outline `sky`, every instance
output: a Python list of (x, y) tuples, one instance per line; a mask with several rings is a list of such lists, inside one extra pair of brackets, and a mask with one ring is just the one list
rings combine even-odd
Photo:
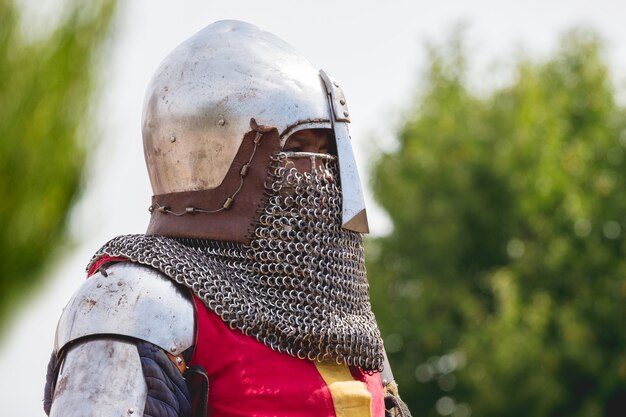
[[(89, 163), (85, 191), (72, 213), (71, 228), (74, 246), (47, 271), (50, 277), (21, 308), (0, 344), (0, 400), (3, 415), (44, 416), (41, 405), (46, 365), (53, 346), (55, 326), (62, 309), (84, 277), (84, 267), (93, 253), (109, 239), (117, 235), (144, 232), (147, 225), (151, 192), (143, 157), (140, 126), (144, 92), (150, 78), (161, 60), (177, 45), (211, 22), (224, 19), (237, 19), (247, 21), (279, 36), (295, 47), (316, 66), (329, 72), (342, 84), (351, 112), (351, 132), (362, 177), (366, 180), (369, 163), (376, 153), (393, 146), (393, 137), (419, 89), (420, 76), (427, 59), (426, 45), (441, 45), (456, 26), (464, 26), (463, 36), (475, 70), (473, 82), (479, 87), (489, 88), (507, 80), (506, 70), (494, 72), (493, 68), (506, 68), (520, 53), (541, 57), (554, 50), (562, 33), (575, 26), (594, 27), (606, 42), (608, 59), (619, 85), (626, 87), (626, 26), (623, 22), (626, 10), (626, 3), (618, 0), (553, 0), (549, 1), (443, 0), (427, 2), (420, 0), (328, 0), (306, 1), (270, 0), (235, 0), (218, 2), (193, 0), (123, 0), (113, 31), (112, 43), (102, 60), (101, 96), (96, 106), (94, 121), (100, 132)], [(366, 197), (372, 232), (380, 235), (391, 229), (390, 223), (367, 192)], [(59, 0), (29, 1), (33, 12), (43, 19), (58, 5)]]

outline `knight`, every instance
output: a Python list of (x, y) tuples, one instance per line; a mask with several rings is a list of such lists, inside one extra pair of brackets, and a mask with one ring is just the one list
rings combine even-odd
[(61, 314), (48, 373), (44, 406), (49, 416), (308, 416), (312, 417), (410, 415), (397, 393), (369, 299), (362, 235), (368, 232), (367, 217), (348, 127), (350, 115), (341, 87), (327, 72), (319, 70), (283, 40), (250, 24), (238, 21), (219, 21), (208, 26), (174, 49), (162, 62), (148, 86), (144, 104), (142, 130), (145, 157), (153, 192), (149, 224), (146, 234), (118, 236), (105, 244), (88, 263), (88, 279), (81, 285)]

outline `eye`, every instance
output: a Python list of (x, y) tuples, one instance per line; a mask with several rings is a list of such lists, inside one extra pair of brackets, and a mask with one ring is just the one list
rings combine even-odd
[(302, 152), (302, 147), (298, 146), (294, 146), (290, 147), (285, 147), (287, 148), (283, 150), (286, 152)]

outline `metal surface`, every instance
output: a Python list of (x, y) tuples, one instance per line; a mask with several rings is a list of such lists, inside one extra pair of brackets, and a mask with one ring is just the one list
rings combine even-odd
[(319, 73), (324, 84), (325, 90), (330, 99), (330, 103), (334, 116), (334, 120), (338, 122), (350, 122), (349, 113), (345, 96), (337, 81), (329, 74), (325, 70), (320, 70)]
[(114, 264), (106, 269), (106, 276), (101, 272), (92, 275), (76, 292), (64, 310), (58, 324), (55, 343), (55, 348), (58, 353), (67, 343), (88, 336), (107, 334), (127, 336), (150, 342), (176, 355), (190, 347), (194, 339), (194, 314), (193, 305), (188, 293), (177, 286), (163, 274), (151, 268), (129, 262)]
[(326, 95), (316, 68), (292, 47), (277, 37), (248, 23), (230, 20), (213, 23), (197, 33), (172, 51), (160, 65), (148, 86), (144, 104), (143, 121), (144, 151), (154, 194), (215, 188), (220, 184), (230, 166), (244, 136), (250, 129), (250, 119), (254, 117), (259, 124), (278, 128), (283, 133), (296, 124), (298, 128), (317, 127), (330, 128), (330, 116)]
[(294, 168), (287, 168), (288, 161), (294, 154), (281, 153), (274, 157), (267, 184), (268, 203), (260, 217), (253, 239), (249, 246), (229, 242), (170, 238), (140, 235), (119, 237), (106, 244), (94, 257), (92, 262), (104, 255), (129, 257), (141, 263), (152, 265), (193, 290), (200, 299), (226, 323), (276, 350), (296, 357), (319, 361), (332, 360), (374, 372), (383, 369), (383, 344), (369, 301), (369, 290), (364, 263), (363, 235), (341, 228), (341, 192), (338, 185), (335, 157), (308, 153), (304, 157), (320, 158), (313, 164), (316, 172), (301, 172)]
[(123, 340), (104, 339), (100, 340), (90, 340), (71, 347), (66, 354), (59, 371), (51, 409), (49, 417), (122, 417), (134, 413), (139, 416), (143, 415), (147, 393), (147, 388), (137, 350), (134, 344)]
[(383, 351), (384, 356), (384, 360), (383, 369), (381, 373), (381, 377), (383, 386), (385, 386), (395, 381), (391, 367), (390, 363), (387, 356), (386, 351)]

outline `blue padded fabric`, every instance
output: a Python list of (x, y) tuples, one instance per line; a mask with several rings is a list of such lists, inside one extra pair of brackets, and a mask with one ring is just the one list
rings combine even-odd
[(191, 414), (190, 398), (186, 383), (176, 366), (172, 363), (163, 350), (150, 343), (142, 341), (137, 341), (137, 349), (140, 357), (142, 368), (147, 385), (148, 391), (144, 412), (144, 417), (189, 417)]

